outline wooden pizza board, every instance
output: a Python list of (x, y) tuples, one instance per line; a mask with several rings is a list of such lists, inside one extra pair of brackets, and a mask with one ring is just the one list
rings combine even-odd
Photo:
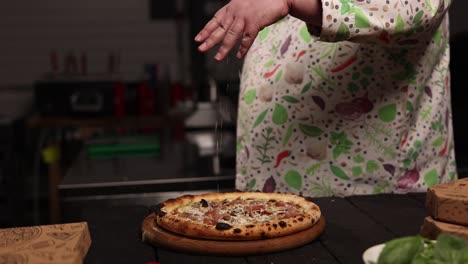
[(157, 247), (164, 248), (176, 251), (193, 254), (209, 255), (238, 256), (255, 255), (276, 252), (295, 248), (306, 244), (314, 240), (323, 232), (325, 225), (325, 220), (323, 215), (315, 225), (308, 229), (291, 235), (269, 239), (249, 241), (227, 241), (199, 239), (187, 237), (168, 231), (159, 226), (155, 221), (156, 217), (154, 213), (146, 217), (142, 225), (142, 237), (143, 241)]

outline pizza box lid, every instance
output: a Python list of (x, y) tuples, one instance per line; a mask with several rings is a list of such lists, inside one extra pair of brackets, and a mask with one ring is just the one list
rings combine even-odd
[(426, 208), (434, 219), (445, 222), (464, 225), (468, 226), (468, 178), (463, 178), (452, 182), (441, 184), (428, 188), (426, 199)]
[(6, 229), (0, 229), (0, 262), (5, 261), (8, 263), (20, 263), (24, 264), (35, 263), (50, 264), (54, 263), (71, 264), (81, 264), (91, 244), (91, 240), (87, 222), (74, 223), (51, 225), (10, 228)]

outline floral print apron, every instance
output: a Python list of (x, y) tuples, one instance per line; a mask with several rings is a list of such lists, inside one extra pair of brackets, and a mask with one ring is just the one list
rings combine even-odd
[(323, 0), (323, 24), (321, 29), (310, 28), (302, 21), (289, 16), (260, 32), (246, 59), (242, 70), (237, 133), (237, 167), (236, 188), (245, 191), (285, 192), (311, 196), (341, 196), (382, 193), (401, 193), (423, 191), (429, 186), (456, 179), (450, 100), (449, 53), (448, 19), (445, 15), (450, 2), (439, 0)]

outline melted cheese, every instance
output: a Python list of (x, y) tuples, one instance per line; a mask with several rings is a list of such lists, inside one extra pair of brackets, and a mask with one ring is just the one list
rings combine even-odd
[[(217, 223), (225, 223), (230, 225), (243, 226), (267, 222), (271, 222), (280, 218), (288, 213), (288, 208), (294, 208), (300, 214), (304, 213), (301, 208), (291, 203), (286, 203), (279, 207), (274, 201), (260, 200), (221, 201), (217, 200), (215, 201), (208, 201), (208, 206), (203, 207), (201, 202), (198, 202), (177, 208), (173, 213), (188, 220), (203, 223), (206, 218)], [(261, 207), (257, 210), (252, 210), (252, 207)]]

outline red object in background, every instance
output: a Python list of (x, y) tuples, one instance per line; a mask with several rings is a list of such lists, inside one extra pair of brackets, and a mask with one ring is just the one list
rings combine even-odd
[[(139, 86), (138, 88), (139, 106), (139, 114), (143, 116), (146, 116), (151, 115), (155, 113), (155, 91), (150, 88), (149, 81), (142, 81)], [(144, 127), (143, 126), (142, 131), (146, 133), (150, 133), (154, 132), (152, 128)]]
[(116, 82), (114, 85), (114, 112), (115, 116), (119, 116), (120, 117), (125, 115), (125, 86), (123, 82)]
[(178, 82), (175, 82), (171, 84), (170, 91), (171, 107), (177, 107), (177, 104), (182, 103), (184, 102), (185, 98), (184, 88), (182, 84)]
[(185, 93), (185, 102), (189, 101), (193, 101), (194, 97), (193, 99), (193, 93), (192, 86), (189, 85), (183, 88), (185, 88), (184, 95)]
[(64, 69), (64, 73), (67, 74), (77, 74), (78, 72), (78, 65), (77, 58), (73, 52), (69, 52), (65, 58)]
[(78, 59), (75, 54), (71, 54), (70, 59), (71, 73), (76, 74), (79, 72), (78, 65)]
[(148, 81), (142, 81), (139, 86), (138, 88), (139, 104), (139, 114), (142, 115), (150, 115), (155, 113), (155, 92), (150, 87)]
[(55, 50), (50, 53), (50, 63), (51, 71), (53, 74), (57, 74), (59, 70), (58, 59), (57, 53)]

